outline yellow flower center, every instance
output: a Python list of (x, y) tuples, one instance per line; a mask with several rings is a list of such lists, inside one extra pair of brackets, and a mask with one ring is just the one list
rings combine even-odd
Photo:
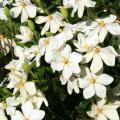
[(96, 82), (97, 81), (93, 78), (91, 79), (90, 80), (90, 84), (95, 84)]
[(96, 108), (97, 113), (102, 113), (103, 111), (103, 109), (98, 107), (97, 110)]
[(104, 21), (100, 21), (99, 23), (98, 21), (98, 25), (101, 27), (104, 27), (105, 26), (105, 22)]
[(20, 89), (23, 88), (25, 83), (21, 81), (22, 82), (20, 82), (15, 86)]
[(21, 2), (20, 5), (24, 8), (28, 5), (24, 2)]
[(90, 50), (90, 46), (88, 44), (84, 44), (86, 45), (83, 45), (83, 49), (84, 47), (87, 51), (88, 53)]
[(101, 48), (100, 47), (96, 47), (95, 50), (96, 53), (99, 53)]
[(48, 20), (52, 20), (53, 18), (50, 14), (48, 17)]
[(63, 29), (59, 28), (58, 30), (60, 33), (63, 32)]
[(45, 38), (44, 43), (46, 47), (49, 43), (49, 40), (47, 39), (46, 40)]
[(64, 64), (68, 64), (69, 63), (68, 59), (64, 58), (63, 61)]
[(4, 38), (2, 34), (0, 34), (0, 41), (4, 40)]

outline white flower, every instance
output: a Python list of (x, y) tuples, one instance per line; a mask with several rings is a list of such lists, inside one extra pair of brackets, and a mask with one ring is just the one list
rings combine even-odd
[(2, 54), (7, 55), (9, 53), (10, 49), (10, 48), (15, 46), (15, 44), (14, 40), (9, 39), (5, 37), (1, 34), (0, 35), (0, 44), (1, 48), (0, 53), (4, 53)]
[(21, 74), (16, 73), (12, 73), (12, 74), (14, 77), (14, 79), (12, 80), (10, 80), (10, 82), (7, 87), (11, 89), (11, 88), (15, 88), (14, 89), (13, 95), (14, 93), (15, 95), (18, 90), (20, 92), (20, 96), (24, 99), (26, 99), (28, 95), (28, 94), (32, 96), (32, 95), (36, 94), (36, 90), (35, 83), (30, 81), (27, 82), (27, 75), (23, 70)]
[(0, 0), (0, 8), (2, 5), (2, 7), (10, 3), (10, 0)]
[(87, 114), (91, 117), (96, 119), (94, 120), (109, 120), (107, 119), (112, 120), (119, 120), (120, 119), (118, 114), (117, 109), (120, 105), (120, 103), (116, 105), (116, 103), (104, 104), (107, 102), (105, 101), (107, 100), (103, 99), (101, 100), (96, 104), (98, 105), (94, 104), (92, 106), (92, 111), (87, 112)]
[(41, 35), (45, 35), (43, 34), (48, 31), (50, 27), (50, 32), (52, 33), (56, 33), (60, 27), (61, 26), (65, 25), (64, 24), (62, 20), (63, 20), (63, 18), (61, 14), (62, 13), (56, 12), (55, 13), (48, 16), (40, 16), (36, 17), (35, 23), (36, 22), (38, 24), (40, 24), (45, 23), (45, 24), (41, 32)]
[(21, 13), (21, 22), (24, 22), (28, 20), (28, 18), (34, 18), (36, 15), (37, 7), (33, 4), (29, 1), (31, 0), (23, 0), (19, 1), (15, 1), (17, 2), (12, 5), (16, 7), (13, 7), (10, 11), (13, 18), (17, 18)]
[(15, 37), (22, 40), (21, 43), (25, 43), (31, 41), (33, 38), (33, 33), (29, 28), (25, 26), (21, 26), (20, 28), (21, 34), (16, 35)]
[(40, 109), (43, 103), (44, 103), (46, 107), (48, 106), (48, 102), (45, 96), (41, 91), (37, 91), (37, 93), (33, 96), (28, 96), (27, 100), (32, 102), (37, 109)]
[(68, 45), (66, 45), (60, 53), (59, 59), (58, 57), (56, 61), (55, 62), (55, 63), (52, 64), (52, 68), (58, 71), (62, 71), (63, 78), (65, 79), (69, 79), (72, 75), (73, 73), (75, 74), (79, 74), (81, 70), (80, 69), (79, 63), (80, 63), (82, 59), (82, 55), (76, 52), (72, 52), (71, 47)]
[(0, 20), (5, 20), (6, 21), (7, 20), (7, 16), (5, 15), (4, 8), (0, 8)]
[(90, 68), (92, 72), (96, 73), (100, 71), (102, 68), (103, 70), (103, 61), (106, 65), (110, 66), (114, 66), (115, 64), (115, 59), (118, 55), (113, 47), (111, 46), (106, 47), (102, 48), (98, 46), (97, 46), (83, 56), (84, 60), (82, 61), (87, 63), (90, 62), (92, 59), (92, 62)]
[(2, 103), (3, 108), (6, 110), (7, 115), (14, 115), (16, 109), (16, 105), (17, 107), (20, 103), (20, 101), (13, 96), (14, 97), (11, 97), (7, 98), (5, 103)]
[(65, 42), (62, 38), (62, 35), (61, 37), (59, 36), (54, 36), (56, 37), (52, 37), (51, 36), (50, 41), (45, 53), (45, 61), (48, 63), (52, 63), (53, 62), (59, 57), (60, 53), (60, 52), (63, 48), (65, 44)]
[(43, 50), (45, 53), (48, 48), (51, 41), (53, 37), (51, 35), (50, 37), (42, 38), (39, 39), (39, 46), (42, 50), (43, 48)]
[(30, 64), (28, 56), (30, 55), (30, 51), (29, 48), (24, 47), (23, 49), (21, 46), (17, 46), (17, 44), (14, 48), (14, 52), (15, 56), (19, 58), (20, 63), (29, 62)]
[(18, 60), (13, 60), (9, 62), (5, 67), (5, 69), (7, 69), (11, 71), (11, 72), (22, 71), (22, 65), (20, 61)]
[(98, 36), (99, 35), (95, 34), (92, 36), (88, 36), (86, 39), (85, 36), (83, 34), (79, 33), (78, 36), (78, 41), (76, 40), (73, 41), (73, 43), (77, 49), (75, 50), (82, 53), (85, 52), (89, 52), (99, 43)]
[(16, 111), (15, 115), (11, 116), (11, 120), (42, 120), (45, 115), (45, 112), (43, 110), (35, 109), (34, 110), (33, 104), (29, 101), (25, 103), (24, 103), (21, 108), (23, 113), (19, 112), (21, 111)]
[(79, 82), (80, 88), (81, 88), (85, 89), (83, 91), (83, 95), (85, 99), (91, 98), (92, 97), (96, 94), (97, 96), (101, 98), (105, 98), (106, 96), (106, 87), (104, 86), (108, 85), (113, 82), (113, 78), (110, 76), (106, 74), (102, 74), (98, 76), (93, 73), (90, 73), (90, 71), (88, 71), (87, 75), (82, 79), (79, 78)]
[(68, 7), (72, 7), (73, 9), (71, 16), (73, 17), (76, 12), (78, 11), (78, 14), (79, 18), (82, 18), (84, 11), (85, 7), (95, 7), (96, 2), (95, 2), (91, 0), (64, 0), (63, 3), (64, 6), (68, 8)]
[(99, 34), (99, 38), (100, 42), (103, 42), (105, 38), (106, 37), (108, 32), (112, 34), (113, 35), (120, 35), (120, 25), (116, 22), (117, 18), (115, 15), (109, 15), (111, 16), (101, 19), (96, 19), (96, 23), (94, 23), (95, 25), (94, 30), (91, 32), (92, 34), (97, 33)]
[(78, 93), (80, 92), (79, 88), (78, 77), (80, 76), (76, 75), (71, 76), (69, 79), (64, 79), (62, 75), (60, 78), (61, 84), (64, 85), (67, 83), (67, 89), (69, 94), (71, 95), (74, 89), (75, 93), (79, 94)]
[(33, 45), (29, 50), (30, 53), (28, 57), (30, 60), (33, 59), (32, 61), (35, 61), (36, 62), (36, 66), (39, 67), (40, 65), (40, 60), (41, 56), (45, 55), (44, 54), (44, 50), (42, 49), (37, 45)]
[(62, 29), (61, 28), (57, 30), (60, 32), (60, 33), (55, 36), (58, 37), (62, 38), (62, 40), (66, 42), (67, 41), (72, 39), (73, 37), (73, 31), (74, 33), (73, 29), (73, 25), (72, 25), (68, 23), (64, 25), (66, 26)]

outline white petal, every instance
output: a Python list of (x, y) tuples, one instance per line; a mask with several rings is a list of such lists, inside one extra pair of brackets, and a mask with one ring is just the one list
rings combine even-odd
[(102, 59), (106, 65), (110, 66), (114, 66), (115, 64), (115, 56), (108, 47), (104, 48), (103, 48), (101, 52), (99, 54)]
[(95, 54), (91, 64), (90, 69), (93, 73), (95, 73), (99, 71), (103, 68), (103, 63), (99, 55), (100, 54)]
[(98, 113), (97, 120), (108, 120), (105, 116), (105, 115), (100, 113), (99, 115)]
[(25, 10), (25, 9), (22, 10), (21, 21), (22, 23), (28, 20), (28, 15), (26, 11)]
[(50, 32), (52, 33), (56, 33), (60, 26), (55, 20), (51, 20), (50, 23)]
[(17, 18), (20, 14), (22, 12), (22, 8), (20, 7), (15, 7), (11, 9), (10, 12), (13, 18)]
[(120, 25), (117, 23), (114, 23), (106, 25), (106, 29), (113, 35), (120, 35)]
[(96, 93), (97, 96), (101, 98), (105, 98), (106, 96), (106, 87), (100, 84), (96, 84), (98, 83), (94, 84), (95, 89)]
[(33, 96), (32, 95), (36, 94), (36, 90), (35, 83), (33, 82), (28, 82), (25, 84), (25, 88), (26, 90), (29, 94), (29, 95)]
[(67, 88), (69, 94), (71, 95), (73, 91), (73, 85), (71, 81), (68, 81)]
[(72, 51), (70, 46), (68, 45), (66, 45), (61, 53), (61, 54), (63, 57), (68, 59), (70, 57), (71, 51)]
[(72, 73), (79, 74), (81, 70), (80, 71), (80, 66), (77, 64), (73, 63), (69, 63), (69, 66), (72, 71)]
[(79, 86), (78, 80), (74, 80), (73, 83), (73, 88), (76, 94), (77, 93), (78, 95), (79, 91), (80, 93)]
[(108, 85), (113, 82), (113, 77), (110, 76), (106, 74), (101, 74), (103, 75), (100, 75), (96, 81), (96, 82), (104, 85)]
[(20, 57), (18, 58), (22, 58), (23, 57), (23, 53), (21, 52), (23, 52), (23, 48), (19, 46), (15, 46), (14, 48), (14, 52), (15, 56)]
[(83, 1), (80, 1), (78, 7), (78, 14), (79, 18), (82, 18), (84, 11), (84, 5)]
[(11, 120), (24, 120), (25, 119), (23, 115), (20, 111), (16, 111), (15, 113), (16, 114), (11, 116)]
[(108, 109), (104, 110), (104, 112), (105, 116), (109, 118), (111, 120), (119, 120), (119, 116), (117, 110), (113, 109)]
[(60, 80), (62, 85), (65, 85), (66, 84), (68, 80), (63, 78), (63, 76), (60, 76)]
[(64, 80), (65, 79), (69, 79), (71, 77), (72, 73), (71, 69), (67, 66), (69, 65), (65, 65), (62, 73), (63, 75)]
[(79, 79), (79, 84), (80, 88), (85, 88), (89, 86), (89, 81), (84, 79), (80, 79), (79, 77), (78, 81)]
[(103, 99), (99, 101), (98, 100), (97, 104), (99, 108), (103, 108), (104, 104), (105, 106), (106, 100), (107, 99)]
[(91, 61), (91, 60), (94, 56), (94, 52), (88, 52), (90, 53), (86, 53), (83, 57), (83, 62), (87, 63)]
[(45, 35), (43, 34), (49, 30), (49, 27), (50, 25), (48, 21), (44, 26), (41, 32), (41, 35)]
[(34, 18), (36, 15), (37, 7), (34, 5), (27, 5), (25, 8), (25, 9), (27, 13), (30, 18)]
[(110, 16), (103, 19), (104, 22), (108, 24), (115, 22), (117, 18), (118, 17), (114, 15), (110, 15)]
[(40, 16), (36, 17), (35, 21), (37, 24), (41, 24), (47, 21), (47, 17), (43, 16)]
[(95, 90), (93, 86), (94, 85), (91, 85), (89, 86), (83, 90), (83, 95), (85, 99), (87, 99), (93, 97), (95, 94)]
[(99, 35), (99, 39), (102, 44), (103, 42), (106, 37), (108, 32), (106, 28), (102, 27), (100, 30)]
[(43, 110), (39, 110), (35, 109), (37, 110), (32, 110), (30, 116), (29, 120), (30, 119), (31, 120), (42, 120), (45, 115), (45, 112)]
[(80, 63), (82, 59), (82, 55), (78, 53), (74, 52), (72, 52), (69, 59), (70, 61), (76, 63)]
[(97, 3), (91, 0), (85, 0), (84, 3), (86, 7), (95, 7), (96, 4)]
[(30, 115), (33, 109), (33, 106), (31, 102), (29, 101), (25, 103), (24, 103), (21, 108), (25, 117), (25, 118), (29, 118)]

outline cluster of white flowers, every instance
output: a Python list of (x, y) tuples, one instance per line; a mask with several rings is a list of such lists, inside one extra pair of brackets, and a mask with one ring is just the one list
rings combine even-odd
[[(117, 102), (105, 105), (105, 103), (107, 100), (107, 91), (106, 87), (114, 81), (113, 77), (107, 74), (103, 73), (104, 69), (104, 66), (115, 66), (115, 59), (119, 56), (115, 49), (111, 46), (104, 46), (102, 45), (105, 41), (108, 33), (115, 36), (120, 36), (120, 25), (117, 20), (116, 16), (112, 14), (104, 18), (97, 19), (93, 21), (89, 24), (89, 20), (85, 21), (81, 21), (75, 24), (67, 23), (64, 19), (63, 15), (58, 11), (47, 16), (41, 15), (37, 16), (38, 7), (29, 0), (15, 0), (15, 4), (13, 1), (7, 3), (6, 0), (2, 0), (2, 6), (0, 9), (0, 19), (6, 21), (7, 17), (4, 11), (3, 6), (7, 4), (11, 4), (12, 8), (10, 10), (11, 16), (16, 19), (19, 15), (21, 18), (21, 24), (31, 18), (36, 25), (44, 25), (41, 31), (41, 37), (37, 45), (32, 45), (31, 48), (18, 46), (15, 42), (11, 45), (14, 47), (14, 53), (18, 60), (13, 59), (10, 63), (5, 66), (5, 69), (11, 70), (8, 74), (8, 82), (7, 88), (13, 90), (13, 96), (6, 99), (6, 101), (2, 102), (0, 106), (0, 115), (2, 118), (2, 120), (7, 120), (4, 110), (11, 118), (11, 120), (41, 120), (45, 117), (45, 113), (41, 108), (42, 103), (45, 103), (46, 106), (48, 106), (47, 100), (41, 91), (37, 89), (34, 82), (27, 80), (28, 72), (25, 71), (23, 65), (27, 62), (30, 66), (34, 61), (37, 67), (41, 67), (40, 66), (41, 57), (44, 56), (45, 62), (49, 64), (53, 71), (54, 72), (60, 72), (60, 81), (62, 85), (67, 84), (67, 89), (69, 94), (75, 93), (79, 94), (80, 90), (83, 91), (83, 95), (85, 99), (89, 99), (96, 95), (100, 100), (97, 104), (93, 103), (92, 110), (93, 111), (87, 112), (89, 116), (95, 118), (95, 120), (107, 120), (107, 118), (111, 120), (119, 120), (119, 116), (116, 109), (120, 106), (120, 102), (118, 100)], [(66, 10), (72, 8), (71, 18), (77, 11), (80, 19), (83, 16), (85, 7), (95, 7), (96, 2), (91, 0), (63, 0), (63, 6)], [(14, 35), (20, 42), (24, 44), (33, 40), (34, 34), (32, 30), (28, 26), (22, 25), (20, 27), (20, 34)], [(9, 44), (9, 40), (0, 35), (0, 42), (4, 49), (5, 43)], [(17, 110), (17, 105), (21, 105), (21, 111)], [(46, 36), (46, 32), (50, 31), (51, 36)], [(15, 95), (19, 93), (19, 95), (16, 99)], [(9, 51), (9, 47), (7, 47), (7, 54)]]

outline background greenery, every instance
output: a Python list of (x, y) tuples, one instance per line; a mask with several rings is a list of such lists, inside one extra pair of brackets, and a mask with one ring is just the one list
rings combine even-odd
[[(47, 109), (43, 104), (42, 108), (46, 110), (46, 115), (45, 120), (80, 120), (91, 119), (86, 115), (86, 111), (90, 109), (91, 103), (96, 102), (95, 98), (86, 100), (83, 98), (82, 91), (78, 95), (74, 93), (72, 95), (68, 95), (66, 86), (62, 86), (59, 80), (59, 75), (57, 72), (53, 74), (51, 69), (50, 69), (49, 65), (44, 62), (44, 59), (42, 59), (40, 68), (36, 68), (34, 62), (30, 68), (30, 70), (26, 69), (29, 73), (29, 75), (28, 80), (33, 81), (36, 83), (37, 87), (38, 88), (43, 91), (47, 98), (49, 103), (49, 107)], [(21, 24), (19, 20), (19, 18), (16, 20), (11, 18), (11, 17), (8, 12), (10, 7), (9, 5), (4, 9), (6, 9), (9, 20), (5, 22), (6, 21), (0, 21), (0, 34), (2, 34), (8, 38), (12, 38), (16, 41), (18, 45), (25, 46), (29, 47), (34, 44), (37, 44), (40, 37), (40, 32), (39, 32), (42, 27), (43, 26), (39, 27), (35, 24), (36, 25), (31, 26), (30, 22), (31, 23), (33, 24), (32, 19), (28, 22)], [(120, 19), (120, 0), (96, 0), (96, 4), (97, 3), (95, 8), (89, 8), (85, 10), (84, 17), (81, 19), (77, 17), (77, 15), (73, 18), (70, 17), (71, 9), (68, 10), (66, 14), (66, 22), (72, 23), (76, 23), (81, 21), (84, 20), (93, 19), (93, 20), (98, 17), (104, 17), (110, 14), (114, 14), (117, 15), (119, 21)], [(117, 59), (116, 62), (116, 66), (114, 67), (105, 67), (104, 72), (114, 77), (114, 82), (107, 88), (109, 89), (108, 94), (109, 101), (111, 102), (112, 99), (119, 99), (119, 95), (118, 97), (113, 94), (117, 91), (120, 92), (120, 64)], [(62, 6), (62, 0), (32, 0), (33, 3), (42, 8), (45, 10), (45, 14), (47, 15), (56, 11), (60, 11), (59, 7), (57, 6)], [(28, 25), (34, 33), (34, 40), (28, 44), (21, 44), (15, 39), (14, 35), (19, 33), (19, 26), (21, 25)], [(0, 81), (3, 81), (4, 78), (7, 77), (7, 73), (10, 71), (5, 70), (4, 67), (7, 64), (13, 59), (18, 59), (14, 56), (13, 51), (13, 49), (11, 49), (11, 52), (5, 56), (1, 53), (0, 54)], [(108, 34), (105, 44), (102, 46), (106, 46), (110, 45), (114, 46), (117, 51), (119, 42), (117, 37), (112, 36)], [(0, 101), (4, 100), (5, 98), (10, 96), (11, 95), (11, 91), (10, 91), (4, 86), (0, 88)], [(44, 36), (49, 36), (50, 33), (48, 33)], [(33, 26), (35, 26), (34, 30)], [(31, 72), (32, 70), (33, 74)], [(120, 109), (119, 112), (120, 114)]]

